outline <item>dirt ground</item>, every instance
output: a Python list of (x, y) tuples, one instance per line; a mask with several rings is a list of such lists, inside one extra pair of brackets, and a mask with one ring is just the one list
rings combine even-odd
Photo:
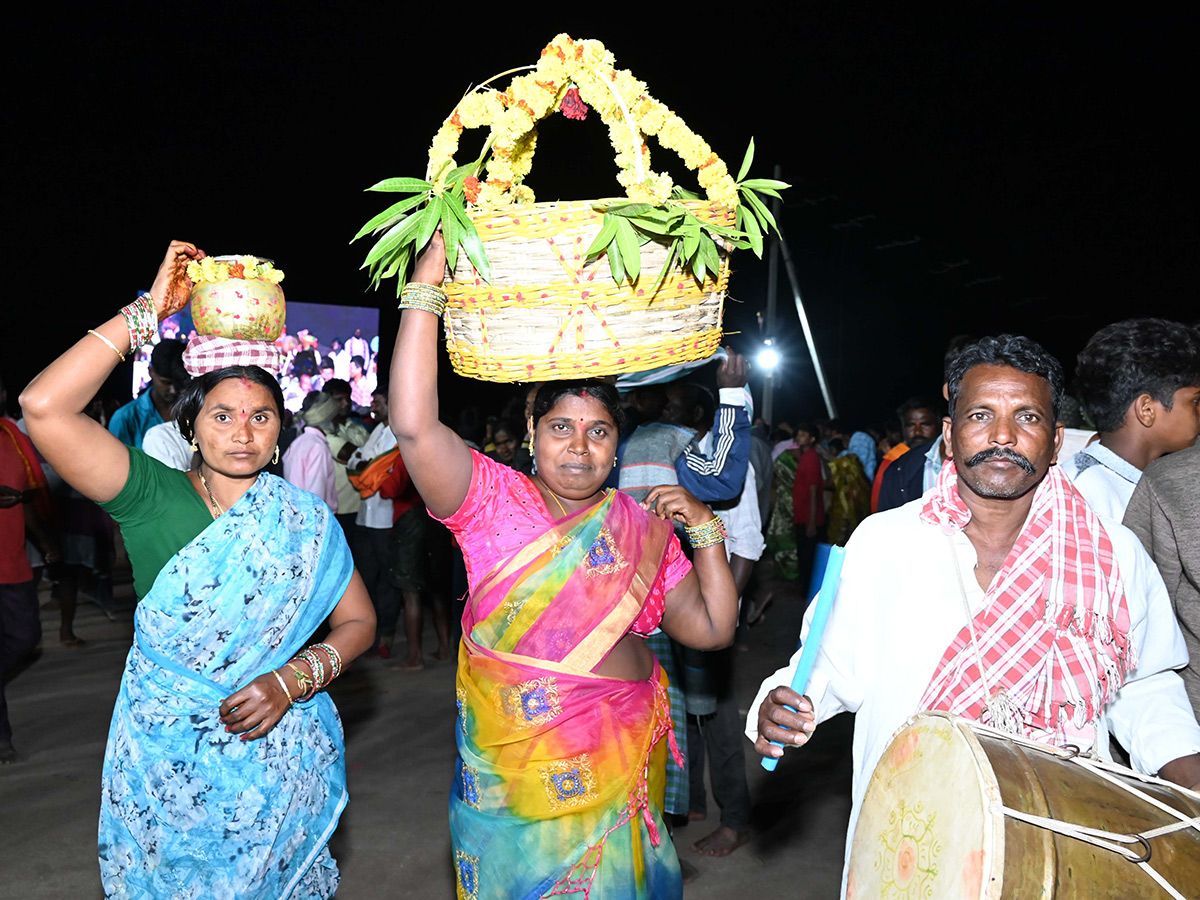
[[(58, 643), (58, 612), (44, 609), (42, 655), (10, 682), (7, 690), (15, 743), (24, 761), (0, 770), (0, 900), (91, 900), (102, 897), (95, 849), (101, 768), (110, 716), (132, 634), (132, 603), (124, 601), (112, 621), (91, 603), (81, 603), (74, 628), (87, 646), (68, 650)], [(410, 674), (374, 658), (357, 661), (332, 688), (346, 731), (350, 802), (330, 846), (343, 874), (339, 900), (416, 897), (453, 900), (454, 888), (446, 810), (454, 756), (454, 671), (450, 663), (436, 663)], [(688, 900), (741, 897), (836, 898), (838, 890), (850, 801), (850, 718), (844, 716), (823, 725), (811, 743), (768, 775), (746, 742), (746, 769), (753, 805), (753, 839), (728, 857), (713, 860), (695, 853), (690, 844), (716, 827), (717, 805), (709, 798), (709, 819), (677, 830), (674, 837), (679, 856), (697, 866), (701, 877), (684, 888)], [(762, 589), (776, 592), (763, 622), (747, 633), (748, 649), (737, 656), (736, 687), (743, 712), (762, 679), (785, 661), (795, 644), (802, 611), (794, 585), (767, 582)], [(431, 649), (432, 636), (427, 625), (425, 648)]]

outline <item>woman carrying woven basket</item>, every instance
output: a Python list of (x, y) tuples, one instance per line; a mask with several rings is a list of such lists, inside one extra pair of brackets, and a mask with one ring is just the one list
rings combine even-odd
[[(601, 488), (614, 463), (620, 414), (615, 389), (601, 382), (549, 382), (538, 391), (531, 419), (537, 475), (531, 479), (472, 450), (439, 420), (436, 387), (438, 317), (445, 302), (440, 286), (445, 266), (442, 239), (436, 234), (406, 285), (391, 375), (390, 421), (409, 472), (431, 513), (453, 530), (464, 552), (470, 586), (457, 674), (459, 754), (449, 813), (460, 898), (535, 898), (578, 891), (592, 900), (681, 897), (680, 867), (661, 816), (667, 750), (674, 747), (664, 676), (642, 638), (658, 626), (687, 646), (711, 650), (729, 645), (734, 635), (737, 596), (715, 515), (677, 485), (655, 488), (640, 506), (625, 494)], [(675, 520), (686, 526), (696, 553), (690, 565), (672, 531)]]
[[(346, 801), (342, 728), (333, 704), (321, 688), (374, 640), (374, 613), (340, 529), (325, 502), (261, 470), (276, 454), (284, 401), (276, 379), (261, 367), (279, 354), (269, 342), (225, 340), (209, 366), (197, 352), (188, 368), (197, 376), (176, 403), (177, 420), (199, 454), (199, 468), (181, 473), (123, 444), (86, 414), (86, 406), (127, 351), (149, 339), (160, 320), (183, 307), (190, 294), (186, 263), (205, 255), (191, 244), (173, 242), (149, 293), (85, 336), (37, 377), (20, 397), (31, 438), (65, 481), (109, 511), (122, 528), (139, 596), (134, 635), (112, 721), (104, 764), (99, 843), (102, 883), (107, 896), (117, 898), (331, 898), (339, 875), (326, 845)], [(304, 649), (305, 642), (327, 617), (331, 630), (323, 643)]]

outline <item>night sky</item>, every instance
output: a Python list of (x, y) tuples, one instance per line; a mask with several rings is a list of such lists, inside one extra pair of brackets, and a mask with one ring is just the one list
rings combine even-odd
[[(170, 238), (192, 240), (211, 253), (251, 253), (277, 260), (291, 301), (380, 306), (387, 343), (395, 332), (394, 289), (370, 295), (358, 267), (369, 246), (347, 241), (388, 199), (362, 190), (382, 177), (423, 174), (428, 141), (465, 89), (495, 73), (531, 62), (557, 32), (598, 39), (713, 146), (735, 172), (751, 135), (759, 145), (754, 173), (769, 176), (775, 164), (791, 184), (782, 221), (840, 414), (861, 422), (880, 419), (908, 394), (938, 390), (944, 345), (952, 335), (1019, 331), (1041, 340), (1068, 365), (1096, 327), (1135, 314), (1197, 320), (1197, 181), (1193, 157), (1196, 16), (1137, 5), (1122, 20), (994, 5), (953, 12), (844, 4), (732, 5), (719, 15), (695, 5), (644, 5), (672, 11), (670, 20), (589, 5), (583, 15), (544, 14), (535, 4), (488, 5), (473, 13), (443, 4), (422, 23), (396, 3), (343, 5), (144, 7), (144, 13), (28, 11), (8, 23), (4, 148), (7, 206), (1, 369), (11, 394), (62, 349), (148, 286)], [(530, 183), (542, 200), (606, 197), (619, 190), (603, 125), (595, 114), (582, 124), (555, 117), (543, 125)], [(776, 397), (777, 418), (819, 415), (820, 401), (781, 268), (777, 338), (788, 358)], [(745, 251), (735, 256), (728, 329), (738, 350), (758, 347), (756, 313), (765, 310), (767, 265)], [(694, 188), (680, 165), (652, 141), (653, 162)], [(475, 400), (507, 394), (475, 389)], [(450, 397), (465, 393), (446, 379)]]

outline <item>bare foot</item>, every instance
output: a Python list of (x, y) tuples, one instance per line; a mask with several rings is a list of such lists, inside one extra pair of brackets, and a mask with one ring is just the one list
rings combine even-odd
[(706, 812), (694, 811), (689, 811), (687, 818), (688, 822), (699, 821), (706, 819)]
[(679, 861), (682, 879), (682, 883), (685, 885), (692, 883), (697, 880), (700, 875), (698, 868), (686, 860), (680, 859)]
[(716, 830), (692, 845), (694, 850), (704, 855), (712, 857), (721, 857), (730, 854), (743, 844), (750, 838), (746, 832), (737, 832), (726, 826), (720, 826)]
[(65, 635), (60, 635), (60, 642), (65, 648), (76, 649), (83, 647), (86, 642), (79, 638), (72, 633)]
[(434, 655), (434, 659), (441, 661), (443, 661), (451, 659), (453, 655), (452, 651), (448, 647), (444, 648), (439, 647), (439, 648)]
[(423, 662), (420, 658), (414, 660), (410, 658), (406, 658), (396, 664), (392, 667), (404, 671), (416, 671), (423, 670), (425, 666)]

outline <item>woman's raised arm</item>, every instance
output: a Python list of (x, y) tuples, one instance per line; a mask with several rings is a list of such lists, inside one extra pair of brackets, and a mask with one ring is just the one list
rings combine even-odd
[[(30, 438), (55, 471), (69, 484), (90, 499), (101, 502), (113, 499), (122, 490), (128, 477), (129, 459), (127, 447), (83, 411), (130, 348), (130, 337), (124, 318), (118, 314), (86, 335), (38, 375), (21, 394), (20, 401)], [(160, 320), (185, 306), (190, 296), (191, 283), (185, 272), (188, 261), (206, 256), (191, 243), (176, 241), (171, 243), (150, 292), (155, 312)]]
[[(408, 473), (430, 512), (440, 518), (448, 517), (460, 508), (467, 495), (472, 471), (472, 460), (468, 446), (452, 429), (440, 422), (437, 392), (438, 316), (423, 309), (405, 308), (402, 314), (390, 369), (389, 420)], [(410, 283), (441, 286), (445, 267), (445, 253), (442, 235), (438, 231), (418, 257)]]

